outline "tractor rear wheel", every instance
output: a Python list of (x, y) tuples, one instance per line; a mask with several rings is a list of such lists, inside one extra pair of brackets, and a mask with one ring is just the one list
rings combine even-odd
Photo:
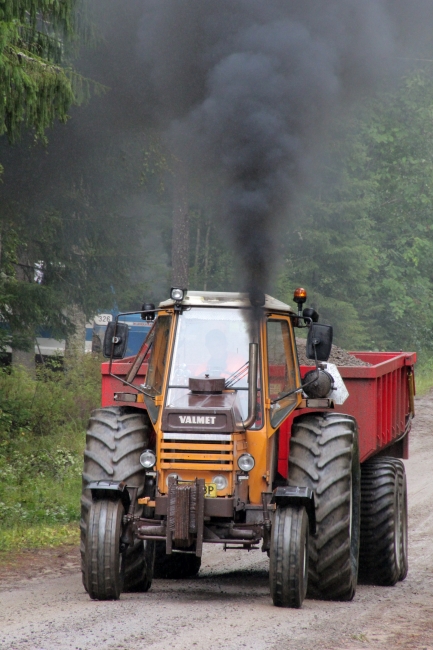
[(90, 508), (87, 525), (85, 561), (85, 571), (87, 578), (87, 588), (90, 598), (98, 600), (118, 600), (122, 591), (124, 579), (124, 556), (121, 549), (122, 520), (125, 513), (121, 500), (116, 501), (104, 499), (93, 502)]
[(182, 579), (195, 577), (199, 572), (201, 565), (201, 558), (191, 553), (183, 553), (175, 552), (169, 555), (166, 554), (166, 546), (165, 542), (156, 542), (156, 549), (155, 562), (154, 577), (164, 579)]
[(366, 461), (362, 466), (361, 533), (360, 560), (360, 579), (366, 583), (387, 586), (392, 586), (407, 575), (407, 500), (404, 467), (402, 462), (397, 459), (385, 457), (378, 457)]
[(273, 523), (270, 553), (270, 589), (273, 602), (275, 606), (282, 607), (300, 608), (306, 595), (308, 579), (308, 535), (309, 527), (308, 516), (304, 507), (281, 507), (276, 510)]
[[(125, 482), (130, 486), (139, 488), (138, 497), (142, 494), (145, 477), (145, 471), (139, 462), (140, 454), (149, 444), (152, 430), (147, 413), (130, 407), (117, 407), (112, 406), (93, 410), (90, 419), (86, 439), (86, 448), (84, 454), (84, 469), (82, 477), (81, 518), (80, 524), (81, 534), (81, 542), (80, 546), (84, 587), (88, 590), (86, 578), (86, 547), (88, 518), (92, 503), (92, 497), (87, 487), (89, 482), (105, 479)], [(144, 542), (136, 539), (132, 545), (126, 549), (124, 560), (124, 591), (147, 591), (150, 586), (153, 572), (154, 542)]]
[(313, 488), (316, 499), (316, 515), (317, 531), (315, 536), (310, 539), (309, 548), (309, 564), (308, 595), (314, 598), (345, 601), (353, 599), (356, 590), (358, 569), (360, 512), (360, 473), (357, 426), (355, 420), (351, 416), (335, 413), (325, 413), (303, 416), (296, 420), (292, 428), (289, 462), (289, 485)]

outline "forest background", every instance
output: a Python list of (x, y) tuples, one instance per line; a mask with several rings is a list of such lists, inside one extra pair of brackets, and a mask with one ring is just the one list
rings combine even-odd
[[(140, 0), (131, 0), (127, 14), (121, 2), (96, 0), (91, 10), (73, 0), (56, 4), (45, 0), (0, 1), (0, 162), (2, 166), (0, 225), (0, 318), (7, 327), (0, 328), (0, 345), (11, 343), (15, 349), (32, 347), (36, 327), (48, 327), (58, 339), (74, 333), (71, 304), (86, 318), (117, 305), (122, 310), (138, 309), (144, 299), (156, 302), (167, 297), (172, 278), (173, 218), (176, 209), (179, 161), (170, 153), (162, 134), (149, 125), (147, 104), (151, 100), (136, 53)], [(350, 350), (415, 350), (419, 356), (423, 388), (433, 384), (433, 54), (432, 60), (412, 61), (400, 78), (337, 119), (326, 136), (307, 192), (302, 193), (281, 227), (278, 250), (268, 251), (277, 261), (268, 293), (290, 304), (294, 287), (304, 285), (323, 322), (333, 323), (336, 343)], [(0, 477), (8, 489), (0, 488), (0, 549), (75, 539), (84, 430), (89, 412), (99, 401), (98, 358), (72, 360), (64, 374), (43, 369), (36, 379), (19, 369), (0, 373)], [(239, 262), (219, 229), (217, 185), (204, 187), (190, 178), (182, 199), (189, 236), (188, 287), (192, 289), (239, 291)]]

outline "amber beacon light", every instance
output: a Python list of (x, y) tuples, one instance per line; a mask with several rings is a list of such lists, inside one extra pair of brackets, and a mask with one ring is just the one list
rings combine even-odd
[(305, 289), (303, 288), (297, 288), (294, 292), (294, 302), (295, 302), (299, 305), (301, 305), (306, 302), (307, 298), (307, 293)]
[(306, 302), (307, 298), (307, 293), (305, 289), (301, 287), (296, 289), (295, 288), (293, 300), (298, 304), (298, 317), (301, 318), (302, 316), (302, 305)]

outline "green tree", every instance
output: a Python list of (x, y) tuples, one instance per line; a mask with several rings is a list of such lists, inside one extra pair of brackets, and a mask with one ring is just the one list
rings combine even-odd
[(0, 4), (0, 134), (6, 134), (10, 141), (15, 141), (20, 134), (23, 127), (34, 130), (36, 136), (43, 137), (46, 129), (57, 119), (65, 123), (69, 107), (81, 99), (86, 80), (75, 74), (71, 68), (62, 65), (68, 42), (74, 38), (77, 12), (77, 0), (3, 0)]
[(313, 301), (325, 319), (334, 324), (337, 342), (349, 348), (362, 347), (385, 349), (413, 347), (419, 350), (431, 348), (433, 313), (433, 74), (433, 66), (415, 71), (403, 78), (396, 90), (383, 92), (367, 103), (334, 131), (319, 177), (320, 181), (302, 201), (286, 232), (286, 239), (281, 251), (286, 261), (278, 282), (280, 296), (289, 300), (293, 284), (306, 284)]

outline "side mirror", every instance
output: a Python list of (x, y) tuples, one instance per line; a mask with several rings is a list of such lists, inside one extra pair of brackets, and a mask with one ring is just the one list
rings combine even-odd
[(116, 322), (112, 321), (107, 324), (107, 326), (104, 338), (103, 349), (103, 353), (106, 358), (120, 359), (124, 357), (127, 348), (128, 340), (129, 328), (127, 324), (118, 322), (116, 328)]
[(333, 330), (332, 326), (316, 323), (313, 322), (309, 328), (306, 346), (306, 357), (313, 360), (317, 357), (317, 361), (328, 361), (331, 352), (333, 336)]

